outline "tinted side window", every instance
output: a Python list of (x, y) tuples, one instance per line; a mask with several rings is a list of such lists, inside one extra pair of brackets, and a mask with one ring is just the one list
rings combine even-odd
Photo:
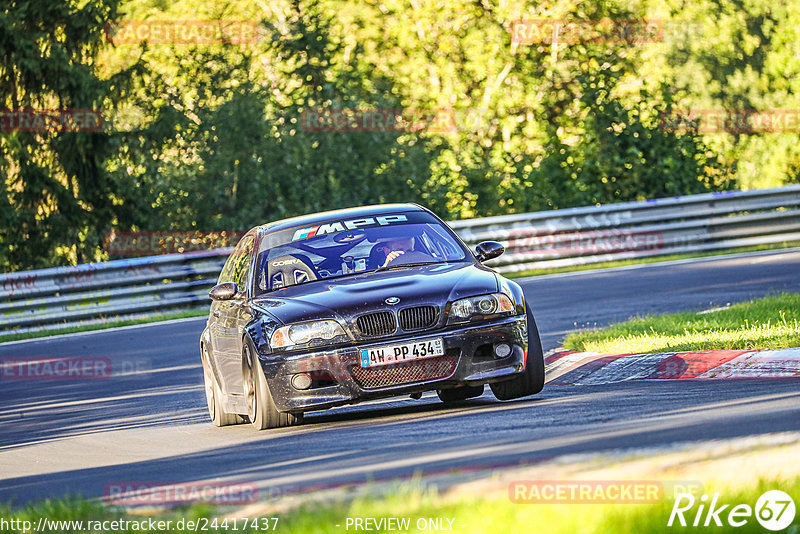
[(252, 235), (243, 238), (232, 255), (235, 259), (232, 267), (231, 276), (231, 281), (236, 282), (242, 292), (247, 290), (248, 273), (252, 258), (253, 245), (254, 240)]
[(232, 281), (231, 276), (231, 272), (233, 268), (235, 262), (236, 254), (234, 250), (229, 256), (226, 261), (220, 274), (217, 283), (218, 284)]
[[(231, 282), (231, 281), (239, 283), (239, 278), (235, 275), (239, 272), (237, 268), (242, 261), (243, 250), (246, 248), (252, 252), (253, 236), (244, 236), (239, 242), (232, 253), (228, 257), (219, 276), (217, 283)], [(249, 252), (244, 255), (249, 257)], [(245, 273), (248, 271), (245, 267)]]

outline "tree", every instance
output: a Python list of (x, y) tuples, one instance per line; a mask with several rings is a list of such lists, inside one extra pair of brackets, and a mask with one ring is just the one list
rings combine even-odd
[[(117, 0), (90, 0), (82, 2), (42, 0), (7, 3), (0, 13), (0, 100), (6, 111), (4, 132), (0, 136), (0, 171), (5, 178), (0, 231), (0, 268), (7, 270), (79, 263), (98, 259), (104, 230), (119, 219), (119, 204), (128, 192), (112, 182), (103, 165), (118, 146), (115, 134), (102, 128), (74, 125), (64, 128), (58, 125), (59, 119), (87, 118), (81, 111), (75, 114), (63, 110), (88, 110), (102, 114), (112, 95), (122, 90), (131, 71), (123, 71), (111, 79), (100, 79), (94, 59), (103, 40), (103, 26), (116, 16)], [(29, 129), (14, 120), (34, 121)]]
[(255, 225), (298, 214), (364, 204), (416, 200), (414, 186), (427, 182), (432, 156), (428, 148), (405, 142), (403, 131), (319, 131), (307, 122), (310, 115), (344, 109), (378, 109), (396, 107), (391, 80), (374, 74), (357, 50), (345, 59), (339, 30), (315, 1), (293, 1), (281, 24), (266, 20), (262, 24), (263, 38), (251, 46), (204, 45), (144, 52), (157, 74), (137, 90), (137, 99), (146, 110), (147, 121), (127, 133), (128, 145), (139, 147), (114, 166), (120, 171), (136, 168), (136, 179), (154, 198), (151, 213), (137, 221), (135, 228), (150, 229), (242, 231)]

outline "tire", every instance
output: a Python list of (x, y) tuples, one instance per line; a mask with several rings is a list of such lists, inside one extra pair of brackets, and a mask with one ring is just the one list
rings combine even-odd
[(238, 415), (224, 411), (221, 402), (222, 397), (219, 385), (213, 372), (206, 352), (205, 347), (201, 347), (201, 358), (203, 370), (204, 382), (204, 387), (209, 415), (214, 425), (218, 427), (228, 426), (242, 423), (245, 420)]
[(471, 398), (477, 397), (483, 394), (484, 390), (484, 384), (477, 386), (463, 386), (451, 389), (437, 390), (437, 394), (441, 401), (445, 403), (451, 403), (465, 400)]
[(263, 370), (249, 344), (245, 342), (243, 358), (243, 381), (248, 411), (249, 420), (255, 429), (260, 430), (292, 426), (302, 423), (303, 413), (295, 414), (278, 411), (267, 385)]
[(526, 303), (526, 313), (528, 328), (528, 350), (526, 366), (524, 371), (510, 380), (491, 384), (492, 391), (497, 399), (505, 401), (524, 397), (538, 393), (543, 389), (545, 376), (543, 352), (537, 326), (530, 308)]

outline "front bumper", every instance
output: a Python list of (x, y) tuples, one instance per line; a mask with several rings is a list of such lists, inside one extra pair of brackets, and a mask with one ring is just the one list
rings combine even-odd
[[(340, 348), (278, 358), (269, 356), (260, 358), (271, 394), (279, 411), (297, 412), (323, 409), (346, 404), (354, 404), (365, 400), (468, 385), (478, 385), (504, 380), (523, 371), (527, 352), (527, 320), (522, 315), (430, 333), (383, 340), (345, 348)], [(445, 352), (443, 356), (366, 369), (361, 367), (359, 353), (362, 348), (424, 341), (436, 338), (442, 339)], [(292, 377), (300, 372), (330, 378), (312, 389), (299, 390), (292, 386)], [(510, 355), (501, 358), (495, 356), (494, 347), (504, 343), (511, 347)]]

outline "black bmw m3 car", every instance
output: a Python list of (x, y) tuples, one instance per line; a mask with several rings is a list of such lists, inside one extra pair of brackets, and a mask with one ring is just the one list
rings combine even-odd
[(504, 253), (500, 242), (482, 242), (472, 252), (442, 220), (423, 207), (412, 204), (395, 204), (346, 209), (292, 218), (253, 228), (237, 244), (209, 295), (212, 300), (208, 322), (199, 341), (209, 413), (216, 426), (250, 422), (257, 430), (300, 424), (304, 412), (380, 398), (408, 395), (417, 399), (423, 392), (435, 390), (444, 403), (481, 396), (487, 383), (498, 400), (509, 400), (538, 393), (544, 385), (544, 367), (541, 343), (533, 315), (519, 285), (481, 263)]

